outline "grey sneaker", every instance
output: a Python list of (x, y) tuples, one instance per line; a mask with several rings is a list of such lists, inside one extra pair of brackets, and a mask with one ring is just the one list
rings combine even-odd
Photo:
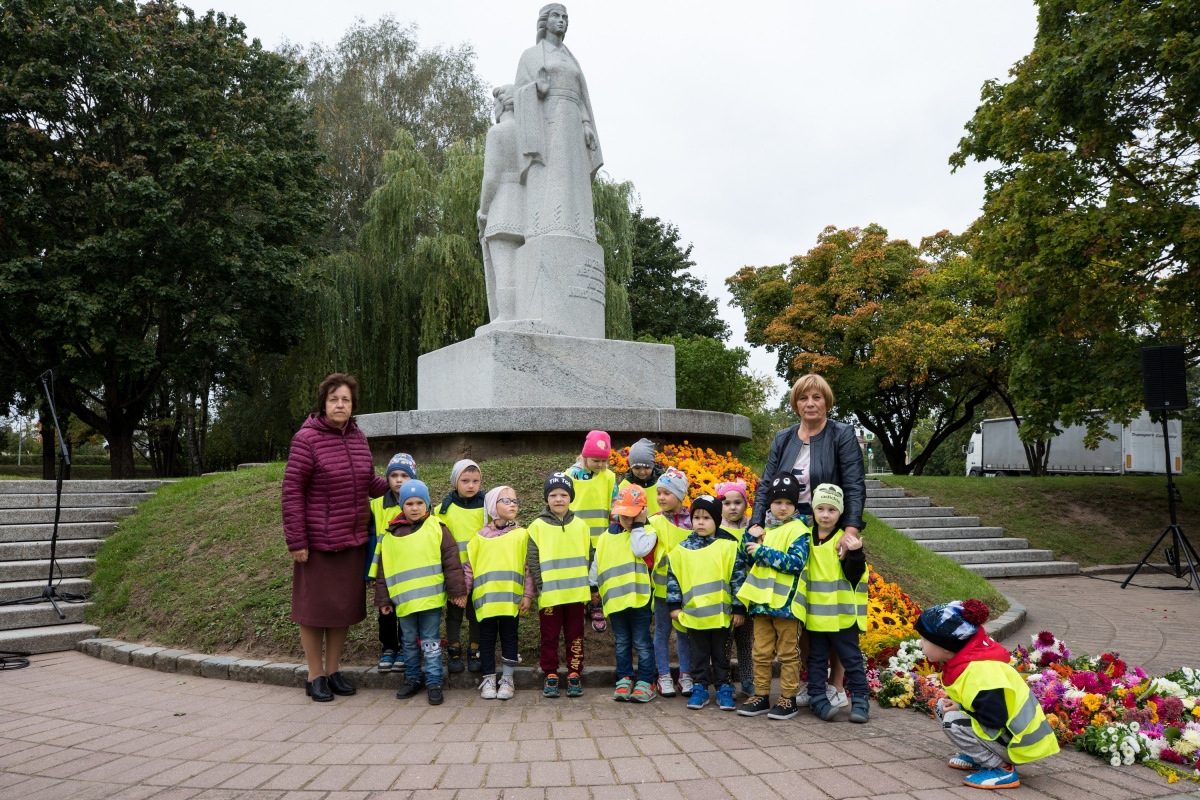
[(495, 697), (501, 700), (507, 700), (512, 698), (515, 692), (515, 688), (513, 678), (509, 676), (502, 676), (499, 680), (499, 682)]
[(483, 677), (479, 687), (481, 699), (496, 699), (498, 695), (497, 690), (497, 683), (495, 674), (491, 674)]

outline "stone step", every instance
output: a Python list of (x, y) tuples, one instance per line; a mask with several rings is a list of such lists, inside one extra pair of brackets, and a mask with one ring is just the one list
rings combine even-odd
[(871, 498), (869, 496), (865, 503), (866, 510), (879, 509), (920, 508), (931, 507), (930, 499), (927, 497), (902, 497)]
[(920, 540), (943, 539), (976, 538), (1003, 538), (1003, 527), (978, 526), (973, 527), (916, 528), (898, 528), (899, 531), (910, 538)]
[(1019, 562), (976, 564), (968, 564), (963, 567), (985, 578), (1032, 577), (1036, 576), (1067, 575), (1079, 574), (1079, 566), (1076, 562), (1042, 561), (1040, 562)]
[(24, 605), (0, 606), (0, 630), (9, 631), (24, 628), (44, 627), (62, 624), (75, 624), (84, 622), (85, 610), (92, 603), (69, 603), (58, 601), (59, 608), (66, 616), (65, 620), (60, 620), (51, 603), (47, 602)]
[(883, 484), (881, 480), (866, 480), (865, 483), (867, 489), (869, 490), (883, 488)]
[(85, 624), (67, 624), (62, 624), (12, 630), (0, 631), (0, 651), (25, 652), (36, 654), (75, 649), (75, 645), (80, 641), (94, 637), (100, 631), (97, 626)]
[[(44, 574), (39, 580), (23, 581), (13, 581), (5, 583), (0, 583), (0, 602), (9, 601), (27, 597), (40, 595), (46, 584), (46, 578)], [(55, 580), (55, 586), (60, 593), (67, 594), (86, 594), (91, 592), (91, 581), (83, 578), (68, 578), (60, 581)]]
[(903, 529), (920, 527), (925, 528), (949, 528), (974, 527), (979, 525), (979, 517), (951, 516), (942, 516), (940, 517), (910, 517), (878, 518), (883, 522), (897, 529)]
[[(38, 524), (0, 525), (0, 543), (15, 542), (50, 541), (53, 529), (53, 523)], [(58, 536), (60, 542), (67, 539), (104, 539), (117, 527), (113, 522), (59, 523)]]
[(1029, 547), (1026, 539), (1011, 537), (989, 538), (965, 539), (961, 538), (949, 539), (915, 540), (919, 544), (932, 551), (942, 553), (960, 551), (986, 551), (1023, 550)]
[(1053, 552), (1049, 550), (1025, 549), (990, 550), (965, 550), (939, 551), (940, 554), (962, 565), (999, 563), (1038, 562), (1054, 561)]
[[(128, 493), (151, 492), (168, 482), (156, 480), (68, 480), (63, 483), (63, 495), (73, 494)], [(32, 480), (2, 480), (0, 484), (0, 494), (48, 494), (52, 496), (56, 493), (56, 481)]]
[[(44, 560), (50, 558), (50, 541), (34, 541), (32, 542), (14, 542), (0, 543), (0, 561)], [(103, 543), (103, 539), (60, 539), (57, 544), (56, 558), (66, 558), (89, 557), (96, 554)]]
[[(128, 506), (109, 506), (109, 507), (63, 508), (60, 517), (60, 524), (64, 522), (110, 522), (124, 516), (134, 513), (136, 508)], [(0, 509), (0, 525), (37, 524), (53, 523), (55, 510), (51, 508)]]
[(886, 488), (870, 489), (866, 490), (866, 499), (879, 498), (898, 498), (906, 496), (903, 488)]
[(920, 517), (953, 517), (956, 510), (952, 507), (925, 506), (919, 507), (890, 507), (873, 509), (868, 505), (866, 510), (871, 512), (874, 516), (881, 518)]
[[(51, 563), (47, 560), (13, 561), (0, 561), (0, 583), (11, 581), (27, 581), (46, 580)], [(89, 558), (63, 558), (56, 560), (57, 568), (54, 573), (56, 581), (60, 575), (64, 578), (72, 578), (87, 577), (96, 562)]]
[[(85, 493), (63, 494), (61, 501), (62, 508), (85, 508), (126, 507), (133, 506), (154, 496), (154, 493)], [(27, 494), (8, 493), (0, 495), (0, 509), (54, 509), (57, 499), (54, 494)]]

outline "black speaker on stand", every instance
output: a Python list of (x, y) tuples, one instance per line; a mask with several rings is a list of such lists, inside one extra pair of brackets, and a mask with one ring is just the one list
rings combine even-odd
[(1159, 414), (1163, 430), (1170, 523), (1121, 585), (1124, 589), (1144, 565), (1157, 570), (1147, 561), (1169, 535), (1171, 539), (1165, 550), (1168, 565), (1173, 566), (1176, 578), (1184, 578), (1184, 561), (1190, 574), (1191, 586), (1200, 592), (1200, 576), (1196, 575), (1200, 556), (1184, 534), (1177, 520), (1176, 503), (1183, 500), (1174, 482), (1168, 430), (1168, 414), (1180, 412), (1187, 408), (1185, 349), (1181, 346), (1142, 347), (1142, 366), (1145, 409)]

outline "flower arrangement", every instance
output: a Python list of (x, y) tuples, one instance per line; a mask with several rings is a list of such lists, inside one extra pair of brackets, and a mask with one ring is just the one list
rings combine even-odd
[(901, 644), (914, 636), (913, 626), (920, 613), (920, 608), (901, 588), (898, 584), (886, 581), (868, 564), (868, 629), (860, 638), (860, 647), (866, 659), (868, 669), (879, 670), (898, 650)]
[[(749, 492), (747, 516), (753, 506), (758, 477), (750, 468), (743, 464), (729, 452), (719, 455), (710, 448), (704, 449), (691, 445), (685, 440), (682, 445), (670, 444), (663, 445), (656, 453), (656, 463), (662, 467), (676, 467), (685, 473), (689, 480), (688, 502), (704, 494), (714, 495), (718, 483), (740, 479), (745, 481)], [(629, 468), (628, 458), (629, 447), (610, 451), (610, 468), (617, 473), (627, 472)]]

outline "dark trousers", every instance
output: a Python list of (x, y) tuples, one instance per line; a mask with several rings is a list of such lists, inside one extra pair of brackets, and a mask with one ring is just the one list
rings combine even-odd
[(559, 643), (561, 635), (565, 645), (568, 673), (581, 673), (583, 665), (584, 623), (584, 603), (569, 603), (564, 605), (548, 607), (539, 611), (540, 641), (540, 667), (547, 676), (557, 673), (559, 666)]
[(462, 622), (465, 614), (468, 624), (468, 644), (473, 645), (480, 645), (480, 628), (473, 606), (469, 597), (465, 609), (448, 602), (444, 611), (444, 615), (446, 622), (446, 637), (448, 646), (460, 646)]
[(497, 638), (499, 638), (503, 663), (515, 666), (518, 662), (518, 616), (489, 617), (478, 622), (481, 671), (483, 675), (496, 674), (496, 663), (495, 654)]
[(808, 672), (808, 690), (810, 698), (824, 697), (830, 655), (831, 651), (836, 653), (845, 670), (845, 689), (850, 695), (868, 697), (868, 687), (862, 654), (859, 645), (860, 631), (856, 624), (836, 632), (821, 632), (808, 630), (809, 645), (807, 666)]
[(706, 688), (710, 683), (716, 687), (729, 683), (729, 670), (730, 664), (725, 651), (730, 633), (729, 629), (724, 627), (712, 629), (689, 629), (686, 634), (691, 651), (691, 675), (696, 686)]
[(738, 627), (732, 628), (731, 634), (727, 639), (724, 655), (728, 663), (731, 659), (735, 643), (738, 663), (738, 679), (744, 688), (748, 690), (753, 687), (753, 662), (752, 653), (754, 641), (754, 628), (753, 617), (747, 614), (742, 625)]
[(379, 611), (378, 616), (379, 639), (382, 650), (391, 650), (399, 654), (401, 650), (401, 637), (399, 631), (398, 616), (394, 613), (386, 615)]

